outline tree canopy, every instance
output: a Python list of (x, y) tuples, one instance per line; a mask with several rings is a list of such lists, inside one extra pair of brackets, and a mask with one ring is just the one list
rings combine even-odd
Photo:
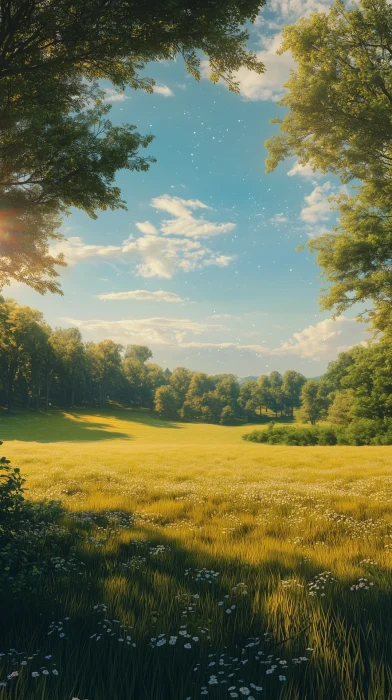
[(210, 60), (212, 82), (224, 78), (232, 91), (239, 89), (232, 75), (242, 66), (258, 72), (264, 71), (254, 53), (246, 49), (248, 34), (243, 24), (256, 18), (264, 0), (223, 0), (218, 3), (204, 0), (154, 0), (149, 3), (109, 0), (3, 0), (0, 11), (0, 290), (11, 278), (27, 284), (40, 292), (60, 292), (57, 267), (66, 264), (61, 256), (54, 258), (49, 251), (50, 241), (61, 236), (58, 231), (61, 216), (73, 207), (79, 207), (93, 217), (98, 210), (126, 207), (119, 189), (115, 184), (115, 174), (119, 169), (146, 170), (154, 159), (139, 153), (151, 143), (152, 136), (139, 134), (134, 125), (114, 126), (108, 117), (110, 106), (104, 102), (103, 81), (109, 81), (119, 92), (127, 87), (153, 92), (154, 80), (145, 76), (144, 69), (149, 63), (159, 60), (172, 60), (179, 55), (183, 56), (187, 70), (196, 80), (200, 79), (201, 52)]
[(290, 50), (297, 66), (286, 84), (288, 91), (279, 103), (290, 110), (285, 118), (273, 120), (280, 125), (280, 132), (267, 142), (270, 154), (266, 167), (271, 170), (284, 158), (295, 155), (301, 164), (310, 164), (313, 168), (336, 173), (346, 182), (355, 178), (362, 180), (392, 178), (392, 74), (391, 70), (392, 52), (392, 6), (385, 0), (361, 0), (359, 7), (348, 10), (344, 3), (338, 0), (328, 13), (315, 13), (309, 18), (302, 18), (295, 25), (284, 28), (281, 53)]
[(316, 252), (326, 283), (321, 302), (323, 309), (333, 309), (336, 315), (355, 304), (371, 302), (369, 308), (362, 313), (363, 318), (370, 319), (374, 328), (392, 334), (392, 236), (391, 232), (392, 212), (392, 6), (385, 0), (361, 0), (358, 6), (349, 9), (339, 0), (327, 13), (317, 13), (284, 29), (281, 51), (291, 50), (297, 66), (287, 83), (288, 92), (279, 103), (289, 111), (283, 119), (273, 120), (280, 124), (280, 132), (267, 141), (268, 151), (267, 170), (271, 172), (284, 158), (296, 156), (300, 164), (338, 175), (344, 184), (351, 182), (357, 189), (334, 199), (340, 212), (339, 223), (331, 232), (311, 241), (310, 249)]

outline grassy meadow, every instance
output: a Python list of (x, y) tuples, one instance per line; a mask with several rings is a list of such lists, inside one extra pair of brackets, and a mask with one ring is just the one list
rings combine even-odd
[(42, 517), (23, 535), (37, 558), (34, 584), (21, 595), (2, 592), (0, 607), (0, 700), (183, 700), (231, 698), (305, 700), (380, 700), (392, 697), (392, 449), (388, 447), (294, 447), (263, 445), (242, 441), (242, 435), (253, 428), (162, 422), (147, 413), (121, 410), (98, 413), (77, 411), (68, 413), (0, 415), (1, 450), (26, 476), (26, 497), (38, 502), (55, 501), (62, 504), (42, 507)]

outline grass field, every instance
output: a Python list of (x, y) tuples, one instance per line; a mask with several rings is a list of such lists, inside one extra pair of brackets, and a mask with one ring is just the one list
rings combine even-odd
[(27, 543), (34, 545), (38, 563), (34, 586), (20, 597), (4, 593), (1, 598), (0, 661), (0, 700), (194, 700), (199, 697), (304, 700), (381, 700), (392, 697), (392, 449), (388, 447), (283, 447), (242, 442), (241, 437), (249, 428), (167, 423), (140, 412), (120, 411), (97, 414), (83, 412), (0, 416), (1, 449), (26, 475), (29, 499), (61, 501), (63, 509), (54, 521), (46, 516), (24, 535)]

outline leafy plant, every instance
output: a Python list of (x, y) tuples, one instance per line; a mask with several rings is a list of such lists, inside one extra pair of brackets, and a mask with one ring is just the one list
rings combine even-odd
[(9, 460), (2, 456), (0, 459), (0, 538), (7, 535), (12, 531), (24, 501), (24, 495), (23, 497), (25, 479), (21, 475), (18, 467), (12, 467)]

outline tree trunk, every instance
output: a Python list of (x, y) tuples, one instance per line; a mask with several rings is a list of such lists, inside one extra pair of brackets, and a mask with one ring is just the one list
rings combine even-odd
[(49, 408), (49, 372), (48, 367), (46, 364), (45, 373), (45, 409), (48, 410)]
[(13, 379), (9, 377), (8, 379), (7, 396), (7, 407), (8, 413), (12, 411), (13, 391)]

